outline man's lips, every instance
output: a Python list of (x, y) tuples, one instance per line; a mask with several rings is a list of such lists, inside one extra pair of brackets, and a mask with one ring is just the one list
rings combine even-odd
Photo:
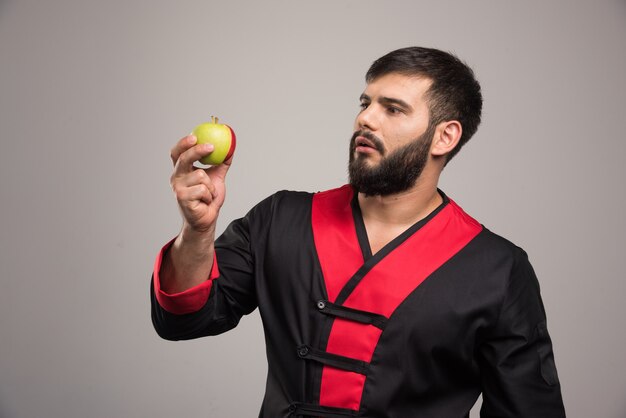
[(363, 136), (358, 136), (355, 140), (355, 144), (357, 148), (360, 147), (366, 147), (374, 149), (376, 149), (375, 145), (372, 141), (368, 139)]
[(354, 150), (361, 153), (372, 153), (377, 151), (382, 154), (385, 151), (380, 140), (372, 134), (366, 131), (356, 131), (353, 137), (353, 142)]

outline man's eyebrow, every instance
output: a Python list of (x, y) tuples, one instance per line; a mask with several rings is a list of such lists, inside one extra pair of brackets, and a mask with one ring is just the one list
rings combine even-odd
[(380, 97), (378, 101), (382, 104), (394, 104), (399, 106), (407, 110), (412, 110), (412, 106), (406, 102), (400, 99), (388, 97)]
[[(389, 97), (380, 97), (378, 100), (379, 103), (388, 105), (389, 104), (394, 104), (408, 110), (412, 110), (412, 106), (406, 102), (400, 99)], [(360, 97), (360, 101), (362, 102), (364, 101), (371, 102), (371, 99), (367, 94), (363, 93)]]

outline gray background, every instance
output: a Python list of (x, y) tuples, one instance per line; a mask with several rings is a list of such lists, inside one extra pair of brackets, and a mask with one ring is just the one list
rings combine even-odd
[(485, 95), (484, 121), (477, 134), (444, 173), (441, 187), (479, 221), (526, 249), (539, 275), (569, 417), (626, 417), (626, 306), (624, 302), (625, 197), (626, 7), (625, 1), (373, 1), (369, 0), (305, 1), (159, 1), (0, 1), (0, 184), (1, 188), (0, 311), (0, 417), (253, 417), (258, 413), (267, 369), (258, 314), (246, 317), (235, 331), (214, 338), (180, 343), (160, 341), (150, 324), (148, 290), (152, 260), (161, 246), (179, 231), (180, 219), (169, 185), (169, 148), (197, 124), (216, 114), (235, 129), (240, 143), (228, 180), (229, 194), (220, 220), (220, 229), (264, 197), (279, 189), (323, 190), (346, 182), (347, 146), (366, 69), (374, 59), (393, 49), (416, 44), (454, 51), (475, 69)]

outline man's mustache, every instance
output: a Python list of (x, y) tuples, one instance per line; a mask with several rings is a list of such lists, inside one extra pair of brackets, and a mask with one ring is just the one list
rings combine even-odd
[(351, 139), (351, 148), (354, 149), (356, 145), (355, 146), (355, 141), (357, 137), (361, 136), (369, 140), (372, 144), (375, 149), (382, 154), (384, 153), (384, 147), (383, 142), (379, 138), (369, 131), (361, 130), (357, 130), (359, 131), (355, 131)]

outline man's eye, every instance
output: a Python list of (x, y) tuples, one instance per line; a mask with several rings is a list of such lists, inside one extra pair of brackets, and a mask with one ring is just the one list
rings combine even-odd
[(361, 109), (362, 110), (366, 109), (369, 105), (369, 104), (365, 102), (361, 102), (359, 105), (359, 106)]
[(396, 107), (391, 106), (387, 108), (387, 111), (392, 114), (402, 113), (400, 109)]

